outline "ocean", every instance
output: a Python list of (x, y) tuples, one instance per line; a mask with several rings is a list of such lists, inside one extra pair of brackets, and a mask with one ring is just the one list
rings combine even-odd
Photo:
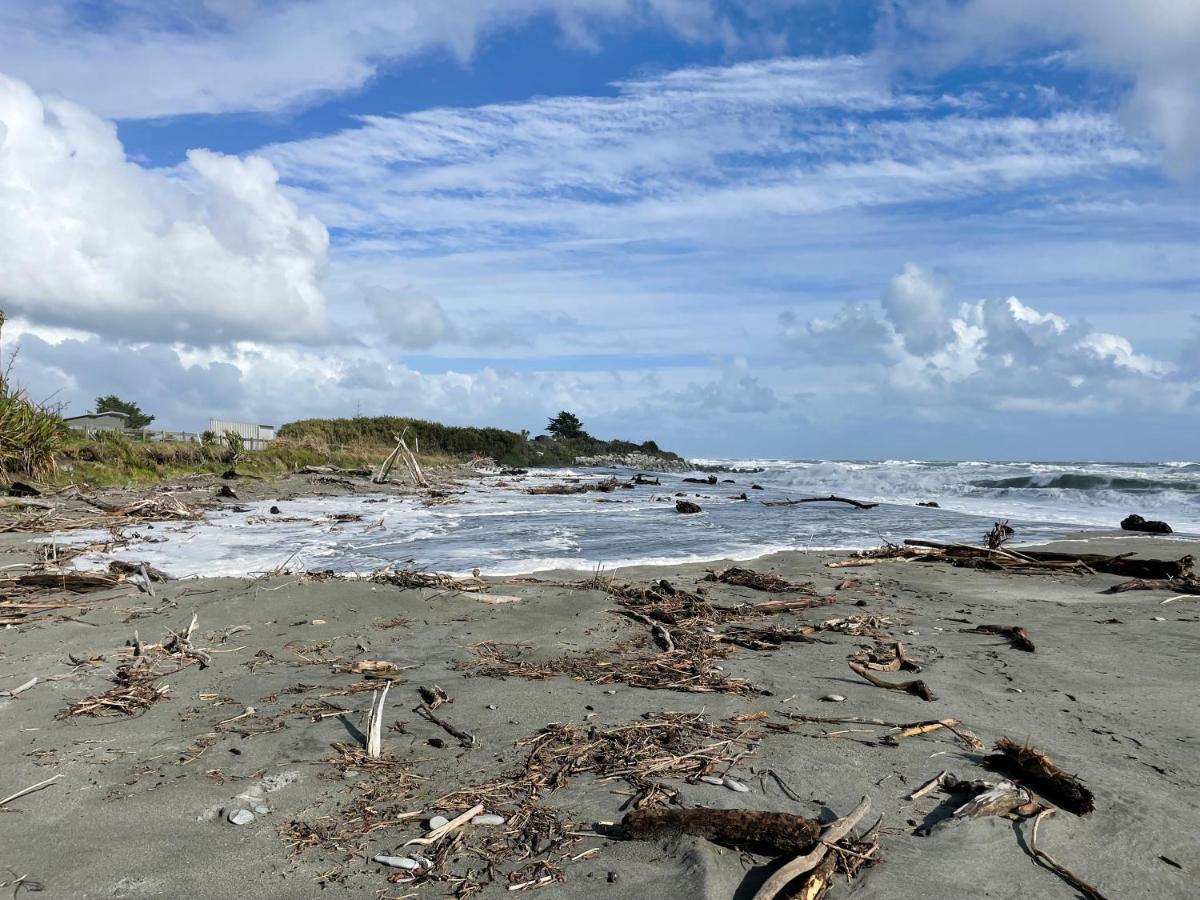
[[(1200, 463), (973, 462), (695, 459), (696, 467), (721, 468), (716, 486), (684, 483), (685, 474), (660, 474), (661, 486), (572, 495), (528, 495), (522, 488), (571, 478), (630, 477), (635, 473), (617, 469), (535, 470), (523, 481), (494, 477), (470, 484), (448, 505), (424, 507), (418, 498), (358, 496), (279, 500), (247, 505), (247, 511), (215, 511), (202, 523), (165, 523), (137, 530), (138, 538), (114, 555), (146, 561), (176, 576), (257, 574), (278, 568), (366, 572), (388, 565), (461, 573), (478, 568), (485, 574), (501, 575), (564, 568), (586, 570), (636, 564), (666, 564), (723, 559), (748, 560), (781, 550), (862, 548), (910, 538), (978, 542), (996, 519), (1007, 519), (1015, 531), (1014, 544), (1039, 542), (1090, 529), (1114, 529), (1129, 512), (1169, 522), (1181, 537), (1200, 537)], [(880, 504), (866, 511), (841, 504), (766, 506), (765, 502), (832, 494)], [(702, 506), (700, 515), (679, 515), (674, 509), (677, 491)], [(103, 539), (104, 534), (71, 533), (57, 537), (61, 545)], [(79, 565), (106, 564), (110, 556), (81, 557)], [(336, 522), (333, 517), (347, 512), (362, 515), (360, 521)], [(917, 507), (918, 501), (935, 501), (940, 508)], [(278, 517), (267, 514), (271, 504), (281, 508)]]

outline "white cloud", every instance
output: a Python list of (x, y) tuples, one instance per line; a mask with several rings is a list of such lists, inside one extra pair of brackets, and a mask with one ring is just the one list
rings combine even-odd
[(668, 29), (688, 41), (730, 47), (755, 39), (754, 28), (735, 27), (714, 0), (378, 0), (305, 0), (298, 2), (192, 0), (164, 3), (113, 3), (99, 11), (83, 0), (7, 0), (0, 12), (0, 57), (9, 72), (117, 118), (141, 118), (197, 113), (280, 110), (362, 87), (385, 66), (439, 52), (465, 62), (484, 38), (543, 16), (556, 19), (569, 41), (591, 47), (609, 30), (647, 27)]
[[(1052, 61), (1115, 75), (1130, 85), (1123, 104), (1123, 118), (1133, 127), (1146, 130), (1163, 144), (1167, 168), (1178, 174), (1196, 174), (1200, 169), (1200, 8), (1196, 0), (1053, 0), (967, 0), (963, 3), (951, 3), (946, 0), (919, 0), (902, 8), (913, 24), (935, 42), (934, 50), (955, 61), (1002, 60), (1023, 49), (1067, 45), (1068, 52), (1055, 54)], [(924, 47), (912, 64), (925, 70), (930, 60), (930, 48)]]
[[(1056, 415), (1121, 411), (1142, 413), (1151, 404), (1163, 412), (1182, 409), (1194, 387), (1175, 366), (1136, 351), (1128, 338), (1072, 323), (1057, 314), (1040, 312), (1014, 297), (985, 299), (953, 305), (946, 280), (910, 262), (893, 282), (881, 305), (848, 305), (830, 319), (791, 324), (783, 338), (802, 353), (801, 362), (817, 358), (874, 359), (877, 365), (859, 370), (887, 395), (885, 405), (901, 398), (915, 413), (942, 416), (958, 415), (964, 409), (1005, 409)], [(897, 316), (897, 295), (903, 300)]]
[(392, 344), (402, 347), (416, 349), (426, 348), (453, 338), (456, 331), (439, 302), (435, 298), (410, 287), (393, 290), (373, 285), (364, 292), (364, 300), (375, 316), (383, 332)]
[(0, 299), (9, 309), (46, 325), (61, 325), (133, 339), (205, 342), (247, 337), (317, 340), (325, 336), (325, 299), (318, 285), (329, 242), (324, 225), (301, 212), (279, 190), (273, 166), (261, 157), (235, 158), (203, 150), (190, 151), (186, 165), (176, 172), (148, 170), (126, 160), (114, 125), (67, 101), (39, 97), (24, 83), (0, 75), (0, 262)]

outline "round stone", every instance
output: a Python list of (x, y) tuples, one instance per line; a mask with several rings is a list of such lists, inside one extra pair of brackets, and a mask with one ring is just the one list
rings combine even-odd
[(230, 811), (227, 815), (227, 820), (232, 824), (240, 826), (248, 824), (254, 821), (255, 817), (254, 813), (247, 809), (241, 808)]

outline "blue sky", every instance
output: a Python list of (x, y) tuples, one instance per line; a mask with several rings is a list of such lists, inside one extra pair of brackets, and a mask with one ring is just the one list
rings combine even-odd
[(547, 0), (408, 2), (179, 0), (175, 3), (2, 0), (0, 15), (0, 300), (8, 315), (5, 348), (20, 342), (17, 372), (30, 391), (82, 412), (99, 393), (130, 395), (171, 428), (200, 430), (209, 416), (278, 422), (307, 416), (391, 413), (536, 430), (559, 408), (574, 409), (597, 435), (650, 439), (698, 456), (1193, 459), (1200, 401), (1200, 187), (1200, 8), (1190, 2), (978, 0)]

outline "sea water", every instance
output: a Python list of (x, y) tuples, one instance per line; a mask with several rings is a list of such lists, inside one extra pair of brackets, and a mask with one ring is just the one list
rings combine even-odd
[[(116, 557), (142, 560), (173, 575), (250, 575), (280, 568), (362, 573), (389, 565), (461, 573), (477, 568), (490, 575), (642, 564), (694, 562), (721, 559), (748, 560), (780, 550), (862, 548), (910, 538), (978, 542), (996, 519), (1008, 519), (1018, 543), (1042, 542), (1084, 529), (1113, 529), (1130, 512), (1167, 520), (1181, 537), (1200, 535), (1200, 462), (1152, 464), (694, 459), (699, 468), (720, 467), (717, 485), (686, 483), (686, 474), (658, 474), (661, 485), (567, 495), (529, 495), (526, 487), (570, 479), (630, 478), (635, 473), (617, 469), (533, 470), (525, 479), (486, 477), (466, 483), (450, 504), (425, 507), (420, 498), (371, 495), (273, 500), (209, 513), (203, 522), (159, 523), (126, 529), (131, 543), (112, 552), (81, 557), (79, 567), (99, 566)], [(832, 494), (879, 504), (865, 511), (840, 503), (769, 506), (768, 502)], [(702, 507), (701, 514), (685, 515), (674, 511), (679, 491)], [(104, 534), (64, 533), (57, 538), (61, 545), (104, 539)], [(335, 521), (344, 512), (362, 516), (354, 521)], [(916, 506), (919, 501), (937, 501), (939, 509)]]

